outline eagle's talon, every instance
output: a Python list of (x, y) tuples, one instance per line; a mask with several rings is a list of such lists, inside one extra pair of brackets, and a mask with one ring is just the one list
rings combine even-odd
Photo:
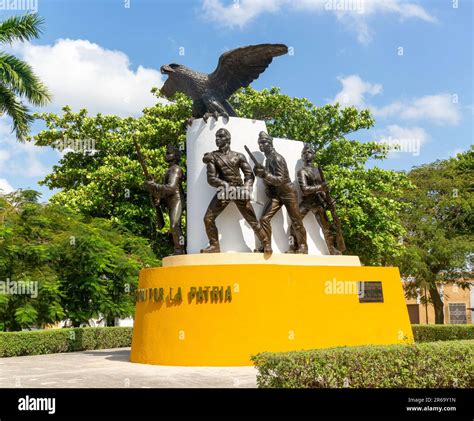
[(207, 123), (210, 116), (211, 118), (212, 114), (208, 112), (206, 112), (203, 116), (203, 118), (202, 116), (204, 122)]
[(186, 132), (192, 125), (195, 118), (193, 117), (191, 117), (182, 123), (182, 126)]
[(221, 116), (224, 120), (225, 119), (226, 124), (229, 120), (229, 114), (227, 112), (223, 112), (222, 114), (221, 112)]
[(214, 111), (213, 114), (212, 114), (215, 120), (218, 121), (219, 113), (216, 111)]

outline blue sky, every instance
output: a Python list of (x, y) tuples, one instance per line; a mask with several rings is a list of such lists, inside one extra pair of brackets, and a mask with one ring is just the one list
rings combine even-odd
[[(392, 144), (399, 143), (402, 149), (377, 166), (399, 170), (451, 156), (469, 147), (473, 138), (473, 2), (469, 0), (277, 0), (161, 0), (37, 0), (38, 12), (46, 21), (43, 36), (31, 44), (15, 45), (8, 50), (28, 61), (54, 94), (54, 102), (43, 110), (56, 111), (68, 103), (76, 110), (83, 107), (91, 111), (127, 115), (139, 115), (142, 109), (155, 101), (149, 90), (164, 83), (158, 68), (164, 63), (176, 62), (201, 71), (213, 71), (222, 52), (239, 46), (267, 42), (281, 42), (291, 47), (292, 54), (275, 59), (267, 71), (252, 85), (258, 89), (278, 85), (286, 95), (306, 97), (319, 106), (339, 100), (343, 104), (372, 109), (377, 123), (373, 129), (354, 134), (353, 138), (364, 140), (382, 140)], [(0, 120), (0, 189), (33, 188), (42, 191), (46, 200), (52, 193), (37, 184), (58, 160), (58, 152), (28, 144), (18, 144), (10, 133), (10, 121), (4, 116)], [(0, 11), (2, 17), (23, 12)]]

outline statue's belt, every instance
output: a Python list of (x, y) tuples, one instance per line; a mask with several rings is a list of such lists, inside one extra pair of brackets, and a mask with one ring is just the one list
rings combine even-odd
[(281, 190), (289, 191), (287, 190), (293, 190), (294, 187), (292, 182), (289, 179), (283, 183), (279, 185), (270, 184), (270, 183), (264, 180), (265, 184), (271, 189)]
[(245, 187), (244, 183), (241, 180), (238, 182), (231, 180), (225, 180), (221, 179), (224, 181), (230, 186), (228, 187)]

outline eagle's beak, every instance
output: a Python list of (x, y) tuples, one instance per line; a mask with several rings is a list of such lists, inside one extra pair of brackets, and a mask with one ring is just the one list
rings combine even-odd
[(160, 67), (160, 70), (162, 74), (167, 74), (175, 71), (168, 65), (164, 65)]

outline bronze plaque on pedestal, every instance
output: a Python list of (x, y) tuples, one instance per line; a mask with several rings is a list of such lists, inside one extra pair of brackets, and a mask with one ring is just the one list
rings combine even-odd
[(379, 302), (384, 302), (383, 298), (382, 283), (379, 281), (365, 281), (361, 282), (358, 282), (358, 286), (359, 300), (360, 303)]

